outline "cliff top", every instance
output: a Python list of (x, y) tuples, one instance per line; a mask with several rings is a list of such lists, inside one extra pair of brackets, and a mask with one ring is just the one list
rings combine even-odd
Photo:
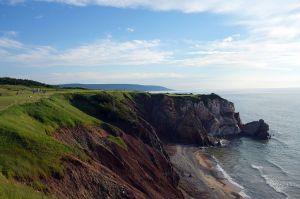
[[(206, 100), (220, 97), (214, 94), (209, 95), (177, 94), (153, 94), (142, 92), (116, 91), (101, 91), (78, 89), (70, 89), (56, 88), (44, 86), (37, 89), (31, 86), (36, 86), (40, 85), (30, 81), (26, 81), (30, 86), (18, 85), (0, 85), (0, 149), (1, 153), (0, 158), (0, 193), (7, 198), (12, 198), (28, 196), (32, 198), (47, 198), (44, 194), (35, 192), (34, 190), (39, 190), (43, 191), (48, 188), (40, 182), (39, 178), (46, 178), (54, 174), (61, 175), (64, 170), (61, 159), (68, 154), (78, 158), (84, 161), (88, 158), (84, 150), (75, 146), (67, 145), (55, 140), (52, 136), (57, 129), (64, 127), (74, 127), (79, 124), (85, 126), (99, 126), (110, 134), (106, 139), (108, 143), (112, 143), (119, 146), (124, 149), (127, 149), (127, 143), (122, 140), (119, 136), (123, 132), (117, 126), (112, 125), (119, 122), (125, 129), (131, 126), (140, 125), (148, 127), (144, 130), (148, 132), (152, 129), (145, 124), (140, 124), (141, 120), (136, 118), (140, 117), (133, 111), (136, 107), (132, 106), (141, 99), (146, 100), (150, 97), (159, 97), (163, 96), (176, 99), (191, 100)], [(159, 149), (160, 144), (155, 141), (156, 138), (146, 133), (142, 138), (146, 143)], [(30, 181), (31, 186), (20, 185), (14, 179)], [(133, 129), (127, 129), (133, 136), (138, 133)], [(111, 122), (108, 125), (105, 121)], [(98, 118), (104, 118), (104, 121)]]

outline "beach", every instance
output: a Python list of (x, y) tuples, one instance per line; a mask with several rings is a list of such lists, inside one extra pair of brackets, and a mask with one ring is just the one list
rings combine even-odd
[(243, 190), (241, 186), (232, 181), (231, 180), (213, 158), (198, 147), (189, 146), (181, 145), (167, 145), (166, 148), (170, 156), (171, 161), (180, 177), (179, 186), (186, 198), (209, 198), (213, 199), (226, 198), (230, 199), (245, 198), (241, 194)]

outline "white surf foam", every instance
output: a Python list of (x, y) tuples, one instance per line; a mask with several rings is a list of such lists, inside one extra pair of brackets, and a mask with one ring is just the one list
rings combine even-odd
[(221, 146), (224, 147), (228, 145), (229, 145), (230, 141), (225, 139), (221, 139), (220, 142)]
[(279, 170), (286, 176), (290, 173), (289, 172), (285, 170), (283, 169), (285, 168), (283, 168), (278, 164), (269, 160), (267, 160), (268, 163)]
[(278, 180), (275, 180), (277, 179), (272, 176), (266, 175), (265, 175), (263, 171), (263, 167), (262, 166), (258, 166), (253, 164), (251, 164), (251, 167), (254, 169), (258, 170), (260, 174), (260, 176), (264, 179), (265, 183), (278, 193), (282, 194), (283, 195), (287, 198), (288, 198), (288, 196), (284, 191), (284, 189), (288, 186), (283, 184)]
[(288, 146), (285, 142), (276, 137), (276, 135), (273, 135), (272, 138), (274, 140), (278, 143), (283, 145), (284, 146)]
[(220, 165), (217, 159), (213, 156), (212, 157), (216, 163), (216, 169), (220, 172), (221, 172), (224, 177), (225, 178), (233, 185), (238, 188), (240, 189), (239, 193), (242, 197), (247, 199), (251, 199), (252, 198), (245, 193), (245, 188), (241, 185), (234, 181), (230, 176)]

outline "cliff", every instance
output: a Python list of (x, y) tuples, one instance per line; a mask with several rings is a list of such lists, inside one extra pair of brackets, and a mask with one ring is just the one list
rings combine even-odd
[(176, 143), (194, 144), (201, 145), (214, 145), (216, 140), (215, 137), (230, 136), (237, 135), (241, 133), (240, 127), (242, 126), (239, 116), (235, 111), (233, 103), (230, 102), (214, 94), (208, 95), (181, 95), (159, 94), (135, 93), (127, 93), (121, 101), (115, 99), (107, 93), (103, 93), (98, 95), (86, 97), (77, 95), (73, 99), (73, 104), (83, 111), (112, 124), (134, 135), (139, 135), (144, 142), (159, 149), (161, 148), (159, 138), (167, 143), (171, 142)]
[(144, 115), (156, 129), (160, 137), (168, 142), (182, 143), (204, 145), (210, 145), (214, 144), (215, 140), (213, 137), (217, 137), (236, 135), (240, 133), (241, 122), (239, 116), (235, 111), (233, 103), (230, 102), (214, 94), (209, 95), (152, 95), (148, 101)]
[[(258, 132), (265, 129), (261, 122), (257, 125), (243, 125), (232, 103), (214, 94), (208, 95), (194, 95), (152, 94), (140, 92), (103, 91), (99, 92), (77, 90), (69, 91), (60, 90), (31, 103), (15, 104), (0, 112), (0, 172), (0, 184), (5, 184), (9, 188), (0, 191), (0, 195), (6, 198), (20, 198), (31, 193), (36, 198), (52, 197), (57, 198), (176, 198), (184, 198), (181, 191), (178, 187), (179, 177), (175, 171), (165, 150), (163, 143), (177, 143), (194, 144), (200, 146), (218, 145), (218, 137), (229, 136), (239, 136), (246, 132), (248, 136), (255, 131), (255, 135), (262, 135)], [(18, 196), (12, 195), (11, 190), (17, 189)]]

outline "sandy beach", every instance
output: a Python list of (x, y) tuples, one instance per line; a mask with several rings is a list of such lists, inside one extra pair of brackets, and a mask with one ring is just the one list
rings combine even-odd
[(227, 199), (239, 199), (243, 198), (239, 193), (241, 190), (241, 188), (230, 182), (218, 168), (216, 161), (210, 156), (196, 147), (179, 145), (173, 145), (166, 147), (171, 159), (171, 161), (176, 169), (180, 177), (179, 187), (183, 192), (186, 198), (194, 198)]

